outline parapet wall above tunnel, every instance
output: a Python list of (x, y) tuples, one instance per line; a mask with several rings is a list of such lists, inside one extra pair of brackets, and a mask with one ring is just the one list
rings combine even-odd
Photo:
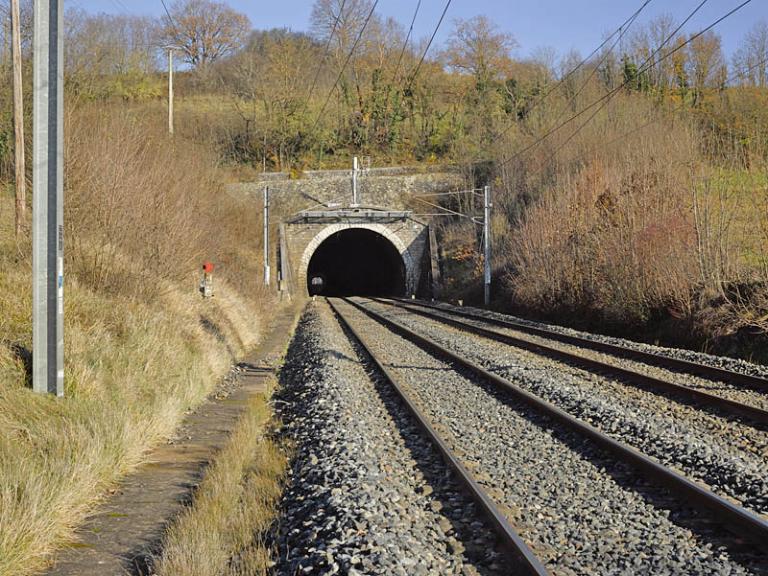
[[(252, 196), (260, 199), (264, 186), (269, 186), (272, 200), (275, 206), (281, 208), (283, 212), (296, 212), (315, 203), (326, 203), (335, 202), (346, 204), (351, 200), (351, 170), (329, 170), (327, 171), (310, 171), (303, 173), (300, 178), (292, 179), (285, 173), (268, 173), (254, 182), (244, 182), (227, 185), (227, 190), (230, 194)], [(403, 209), (409, 206), (408, 198), (413, 195), (438, 193), (463, 189), (463, 177), (459, 171), (449, 168), (418, 169), (397, 167), (395, 168), (378, 168), (362, 173), (358, 180), (358, 187), (361, 204), (389, 207), (395, 209)]]

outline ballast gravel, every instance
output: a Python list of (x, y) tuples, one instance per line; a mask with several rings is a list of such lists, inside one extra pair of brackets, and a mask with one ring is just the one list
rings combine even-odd
[[(765, 390), (753, 388), (721, 380), (714, 380), (683, 372), (657, 366), (638, 360), (620, 357), (604, 352), (532, 334), (511, 328), (492, 325), (492, 329), (521, 339), (585, 357), (610, 364), (618, 365), (624, 368), (666, 380), (676, 384), (768, 411), (768, 395)], [(472, 318), (464, 316), (458, 318), (463, 322), (486, 328), (490, 327), (479, 314)], [(450, 310), (443, 306), (438, 309), (427, 309), (428, 312), (451, 318)], [(595, 341), (598, 337), (588, 339)], [(768, 454), (768, 447), (764, 453)], [(639, 345), (631, 348), (637, 349)], [(418, 310), (419, 304), (415, 303)], [(742, 363), (743, 367), (748, 363)]]
[(690, 574), (764, 574), (754, 555), (735, 558), (723, 544), (722, 535), (702, 523), (695, 513), (669, 495), (641, 479), (636, 472), (581, 438), (478, 380), (399, 337), (348, 304), (338, 304), (378, 356), (408, 389), (454, 450), (497, 502), (504, 508), (512, 523), (553, 574), (669, 575)]
[(461, 493), (438, 454), (416, 428), (386, 383), (371, 378), (325, 302), (309, 305), (293, 339), (281, 376), (282, 388), (274, 398), (275, 409), (283, 424), (282, 433), (294, 447), (290, 474), (280, 507), (280, 518), (273, 538), (278, 560), (273, 569), (275, 574), (370, 574), (403, 575), (449, 574), (502, 574), (504, 557), (497, 551), (493, 532), (479, 520), (472, 502)]
[[(752, 376), (756, 376), (768, 379), (768, 366), (757, 364), (740, 359), (683, 349), (658, 346), (626, 339), (588, 332), (581, 331), (556, 324), (533, 321), (515, 316), (471, 307), (458, 307), (458, 309), (476, 314), (480, 317), (489, 317), (518, 323), (523, 325), (546, 329), (563, 334), (589, 339), (598, 342), (603, 342), (629, 348), (636, 350), (707, 365), (732, 371)], [(446, 310), (451, 310), (457, 307), (447, 303), (433, 302), (438, 306)]]
[(517, 348), (453, 328), (437, 321), (419, 316), (405, 309), (374, 302), (365, 302), (374, 310), (409, 327), (531, 392), (553, 403), (573, 415), (665, 464), (705, 483), (716, 493), (730, 497), (749, 509), (762, 514), (768, 512), (768, 462), (765, 457), (765, 433), (739, 423), (730, 421), (607, 377), (599, 375)]

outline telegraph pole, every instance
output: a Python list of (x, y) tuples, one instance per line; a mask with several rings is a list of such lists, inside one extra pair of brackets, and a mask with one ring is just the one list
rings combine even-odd
[(64, 396), (63, 319), (63, 60), (63, 0), (39, 0), (34, 3), (33, 162), (33, 391), (40, 393), (54, 393), (58, 396)]
[(174, 131), (174, 111), (173, 106), (174, 102), (173, 83), (173, 53), (174, 47), (168, 47), (169, 82), (168, 93), (168, 126), (169, 134), (173, 135)]
[(484, 210), (483, 233), (484, 257), (484, 303), (487, 308), (490, 303), (491, 269), (491, 249), (490, 226), (490, 217), (492, 205), (489, 186), (484, 186)]
[(264, 266), (263, 270), (264, 280), (264, 285), (269, 287), (271, 273), (269, 261), (269, 190), (268, 186), (265, 185), (263, 195), (264, 212), (263, 217), (263, 254)]
[(13, 66), (13, 103), (15, 146), (15, 232), (17, 239), (20, 235), (23, 223), (25, 219), (26, 205), (26, 182), (23, 105), (22, 78), (22, 66), (19, 0), (10, 0), (12, 36), (11, 46)]
[(354, 207), (359, 206), (358, 189), (358, 177), (359, 167), (358, 158), (356, 155), (353, 159), (352, 182), (353, 193), (353, 197), (352, 206)]

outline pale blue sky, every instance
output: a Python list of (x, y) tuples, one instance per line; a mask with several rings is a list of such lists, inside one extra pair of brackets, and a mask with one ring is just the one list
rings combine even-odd
[[(520, 44), (519, 55), (525, 56), (538, 47), (553, 47), (561, 55), (574, 48), (586, 55), (600, 43), (606, 34), (611, 32), (640, 6), (641, 0), (453, 0), (437, 40), (445, 38), (454, 18), (484, 14), (495, 20), (501, 28), (512, 33)], [(249, 15), (254, 28), (286, 27), (296, 30), (307, 30), (312, 0), (228, 0), (229, 5)], [(768, 0), (753, 0), (739, 12), (719, 25), (716, 30), (722, 37), (725, 51), (729, 56), (734, 51), (740, 39), (756, 20), (768, 19)], [(139, 14), (161, 15), (163, 10), (160, 0), (65, 0), (65, 5), (83, 8), (88, 11), (113, 13), (128, 12)], [(663, 13), (671, 13), (680, 21), (693, 10), (700, 0), (652, 0), (642, 15), (641, 22)], [(710, 0), (687, 26), (687, 32), (694, 32), (708, 25), (737, 5), (743, 0)], [(423, 0), (415, 26), (416, 38), (430, 35), (445, 4), (445, 0)], [(417, 0), (379, 0), (378, 12), (384, 16), (392, 16), (407, 26), (412, 17)]]

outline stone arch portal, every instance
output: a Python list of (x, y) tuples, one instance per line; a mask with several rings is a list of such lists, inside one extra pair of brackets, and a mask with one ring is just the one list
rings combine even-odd
[(327, 293), (337, 295), (353, 295), (356, 291), (361, 295), (401, 295), (415, 293), (418, 281), (418, 269), (410, 250), (401, 237), (388, 226), (377, 223), (361, 223), (339, 222), (324, 226), (308, 243), (302, 254), (299, 265), (299, 285), (304, 286), (308, 293)]

